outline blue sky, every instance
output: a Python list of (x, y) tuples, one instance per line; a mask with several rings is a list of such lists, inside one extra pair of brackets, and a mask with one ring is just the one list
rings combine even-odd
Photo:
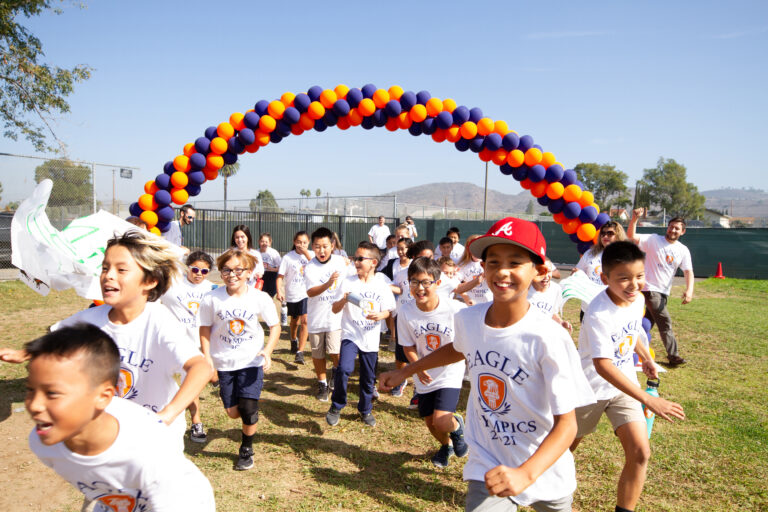
[[(84, 10), (65, 3), (63, 15), (48, 14), (22, 22), (43, 41), (47, 61), (64, 67), (85, 63), (93, 68), (92, 78), (78, 86), (69, 99), (72, 112), (55, 122), (56, 133), (67, 143), (72, 158), (141, 168), (131, 181), (120, 182), (120, 199), (137, 199), (145, 182), (207, 128), (251, 107), (260, 99), (274, 100), (286, 91), (301, 92), (316, 84), (329, 89), (340, 83), (358, 87), (370, 82), (384, 89), (394, 84), (481, 109), (491, 118), (505, 120), (511, 129), (530, 136), (569, 168), (580, 162), (612, 163), (629, 175), (631, 184), (661, 157), (674, 158), (688, 168), (688, 178), (702, 190), (728, 186), (764, 188), (758, 150), (767, 138), (768, 3), (759, 1), (703, 2), (618, 1), (588, 2), (420, 2), (395, 0), (376, 4), (333, 2), (111, 2), (90, 0)], [(331, 129), (321, 133), (306, 133), (241, 157), (241, 172), (231, 180), (230, 199), (248, 199), (266, 187), (278, 197), (295, 197), (303, 187), (343, 196), (382, 193), (431, 182), (468, 181), (482, 186), (485, 166), (474, 154), (402, 132)], [(3, 157), (0, 161), (3, 202), (28, 195), (33, 185), (28, 179), (8, 180), (20, 163)], [(516, 194), (520, 186), (492, 166), (489, 187)], [(30, 144), (0, 138), (0, 152), (34, 154)], [(96, 168), (100, 194), (111, 197), (111, 174), (107, 168)], [(205, 183), (200, 201), (222, 198), (221, 180)]]

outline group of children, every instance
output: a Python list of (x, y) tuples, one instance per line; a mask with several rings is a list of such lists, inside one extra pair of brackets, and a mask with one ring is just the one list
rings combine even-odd
[[(338, 425), (347, 400), (349, 378), (359, 360), (359, 418), (367, 426), (377, 423), (372, 413), (382, 324), (388, 323), (396, 354), (396, 368), (378, 375), (379, 389), (401, 395), (406, 378), (414, 374), (414, 405), (440, 447), (431, 462), (446, 467), (451, 456), (468, 456), (463, 475), (469, 482), (466, 511), (515, 510), (521, 505), (538, 510), (570, 510), (577, 479), (572, 452), (605, 411), (624, 449), (626, 461), (618, 485), (616, 511), (634, 510), (644, 483), (649, 450), (641, 404), (664, 419), (685, 418), (681, 406), (641, 391), (631, 356), (638, 352), (647, 376), (657, 377), (641, 328), (644, 254), (631, 242), (614, 242), (602, 252), (601, 280), (607, 287), (586, 309), (577, 350), (569, 334), (570, 325), (559, 317), (559, 303), (543, 236), (535, 224), (510, 217), (496, 222), (485, 235), (470, 237), (462, 254), (454, 254), (460, 233), (450, 230), (436, 255), (430, 241), (412, 242), (407, 225), (399, 227), (386, 255), (371, 241), (360, 242), (351, 259), (341, 255), (333, 233), (325, 228), (295, 234), (294, 249), (279, 262), (263, 257), (265, 249), (251, 250), (249, 231), (244, 245), (233, 235), (233, 246), (215, 260), (225, 286), (215, 288), (205, 279), (214, 261), (201, 251), (186, 256), (186, 273), (169, 243), (135, 229), (115, 238), (107, 245), (101, 276), (104, 305), (83, 311), (51, 327), (53, 332), (17, 351), (0, 348), (0, 359), (10, 362), (30, 361), (26, 405), (36, 424), (29, 441), (38, 456), (93, 501), (145, 502), (148, 510), (164, 510), (170, 495), (177, 495), (180, 477), (206, 480), (183, 456), (184, 410), (190, 408), (192, 441), (205, 442), (197, 397), (209, 380), (216, 380), (227, 415), (242, 422), (242, 439), (235, 470), (253, 467), (252, 444), (259, 416), (259, 397), (280, 333), (279, 316), (270, 295), (254, 287), (253, 277), (259, 265), (276, 273), (276, 299), (288, 301), (294, 362), (303, 364), (304, 344), (309, 340), (317, 383), (317, 399), (332, 402), (325, 418), (330, 426)], [(178, 493), (191, 510), (214, 510), (213, 495), (207, 481)], [(465, 419), (456, 412), (464, 378), (471, 384)], [(261, 322), (270, 330), (267, 340)]]

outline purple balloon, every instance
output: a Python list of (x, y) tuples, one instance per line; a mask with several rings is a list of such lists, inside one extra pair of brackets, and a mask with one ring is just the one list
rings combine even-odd
[(464, 106), (459, 106), (452, 112), (453, 119), (453, 123), (459, 126), (466, 122), (470, 119), (470, 112), (468, 108)]
[(339, 99), (334, 103), (333, 108), (334, 113), (338, 116), (343, 116), (348, 115), (351, 109), (348, 101), (344, 99)]
[(581, 212), (581, 207), (578, 202), (570, 202), (566, 203), (563, 209), (563, 213), (567, 219), (574, 219), (578, 217)]
[(514, 173), (515, 168), (511, 167), (509, 164), (505, 163), (500, 166), (500, 170), (502, 174), (506, 175), (510, 175)]
[(326, 130), (328, 126), (322, 119), (318, 119), (317, 121), (316, 119), (314, 126), (314, 130), (319, 131), (317, 132), (322, 132)]
[[(268, 108), (269, 102), (266, 100), (260, 100), (255, 104), (254, 108), (255, 112), (260, 116), (263, 116), (268, 114)], [(207, 132), (205, 136), (208, 136)], [(208, 138), (213, 138), (209, 136)]]
[[(202, 170), (205, 166), (207, 162), (205, 155), (198, 153), (193, 153), (189, 158), (190, 165), (193, 171), (197, 171)], [(244, 129), (247, 130), (252, 134), (254, 133), (250, 130)], [(254, 138), (255, 141), (255, 135)]]
[(414, 136), (418, 136), (423, 134), (423, 130), (421, 124), (422, 123), (412, 123), (412, 124), (408, 129), (409, 133)]
[(205, 174), (201, 171), (193, 171), (188, 173), (188, 177), (189, 183), (200, 185), (206, 182)]
[(205, 137), (200, 137), (195, 140), (194, 145), (197, 152), (202, 154), (207, 155), (210, 150), (210, 140)]
[(201, 186), (197, 184), (188, 184), (184, 189), (188, 192), (189, 196), (197, 196), (201, 191)]
[(322, 93), (323, 89), (322, 87), (316, 85), (311, 87), (308, 89), (307, 94), (312, 101), (317, 101), (320, 97)]
[(428, 91), (424, 90), (421, 91), (416, 94), (417, 98), (417, 101), (419, 104), (426, 105), (427, 101), (431, 99), (431, 95)]
[(518, 135), (513, 132), (508, 132), (502, 139), (502, 144), (505, 150), (509, 151), (513, 151), (513, 150), (518, 148), (520, 139)]
[(227, 165), (231, 165), (238, 161), (238, 156), (228, 151), (222, 155), (224, 162)]
[(549, 166), (546, 170), (545, 179), (550, 183), (558, 182), (562, 179), (564, 172), (563, 168), (559, 164), (554, 164)]
[(283, 114), (283, 121), (289, 124), (294, 124), (299, 122), (301, 113), (299, 111), (296, 107), (287, 107)]
[(245, 145), (241, 142), (234, 135), (227, 140), (228, 146), (228, 151), (237, 154), (242, 154), (245, 150)]
[(158, 215), (158, 219), (162, 221), (169, 222), (174, 219), (174, 211), (173, 207), (169, 206), (164, 206), (157, 209), (156, 214)]
[(532, 136), (528, 135), (523, 135), (519, 140), (519, 144), (517, 149), (521, 150), (524, 153), (533, 146), (534, 142)]
[(602, 212), (597, 215), (597, 216), (593, 223), (596, 227), (598, 230), (605, 224), (610, 221), (610, 217), (607, 213), (603, 212)]
[(163, 232), (167, 231), (170, 224), (170, 222), (163, 221), (159, 221), (156, 225), (157, 228), (162, 232)]
[(422, 134), (427, 135), (432, 135), (436, 131), (438, 127), (435, 118), (428, 117), (420, 123), (422, 127)]
[(368, 84), (364, 85), (361, 89), (364, 98), (372, 98), (377, 88), (374, 84)]
[(288, 137), (292, 133), (290, 124), (289, 124), (282, 119), (277, 121), (275, 130), (274, 131), (278, 133), (282, 138)]
[(307, 112), (308, 108), (312, 101), (306, 93), (300, 93), (295, 96), (294, 101), (294, 107), (301, 113)]
[(329, 127), (334, 126), (338, 123), (338, 117), (332, 109), (328, 109), (322, 118), (323, 122)]
[(502, 137), (496, 133), (492, 133), (486, 136), (486, 140), (485, 147), (491, 151), (495, 151), (501, 148), (502, 142)]
[[(276, 144), (280, 143), (283, 139), (283, 136), (275, 130), (269, 134), (270, 138), (270, 142)], [(224, 158), (226, 164), (226, 157), (225, 159)]]
[(400, 100), (401, 105), (403, 110), (408, 111), (417, 103), (417, 98), (416, 94), (411, 91), (406, 91), (401, 95)]
[(553, 200), (548, 204), (548, 208), (550, 212), (554, 214), (562, 212), (565, 205), (565, 200), (561, 198)]
[(168, 206), (171, 202), (171, 194), (166, 190), (162, 189), (155, 192), (154, 197), (156, 203), (160, 206)]
[(483, 113), (481, 109), (476, 107), (472, 108), (469, 112), (470, 113), (469, 120), (475, 123), (477, 123), (483, 117)]
[(392, 117), (397, 117), (402, 111), (402, 106), (397, 100), (391, 100), (387, 102), (384, 108), (387, 116)]
[(478, 153), (484, 149), (485, 137), (478, 135), (469, 141), (469, 148), (473, 153)]
[(362, 122), (361, 125), (363, 129), (369, 130), (373, 129), (375, 126), (375, 124), (373, 116), (367, 116), (369, 117), (364, 117)]
[(528, 177), (528, 173), (529, 169), (527, 166), (523, 165), (514, 169), (512, 175), (514, 179), (518, 181), (522, 181)]
[(443, 129), (447, 129), (451, 127), (453, 123), (453, 115), (449, 112), (445, 111), (441, 111), (436, 117), (437, 123), (439, 128)]
[(541, 181), (545, 178), (546, 170), (542, 165), (538, 164), (531, 167), (528, 173), (528, 177), (532, 182), (536, 183)]
[(238, 140), (244, 145), (247, 146), (253, 144), (255, 141), (255, 135), (254, 131), (249, 128), (243, 128), (237, 135)]
[(583, 208), (582, 209), (579, 215), (579, 219), (584, 223), (590, 223), (596, 220), (598, 213), (596, 208), (590, 205)]
[(170, 175), (164, 173), (158, 175), (155, 179), (155, 183), (158, 188), (167, 190), (171, 188)]
[(543, 152), (543, 148), (539, 145), (534, 143), (532, 147), (537, 149), (542, 152)]
[(544, 206), (546, 206), (549, 204), (550, 200), (551, 199), (547, 196), (545, 195), (538, 198), (537, 197), (537, 201), (540, 205)]
[(256, 130), (259, 126), (260, 116), (254, 112), (247, 112), (244, 117), (244, 122), (245, 126), (252, 130)]
[(577, 179), (577, 175), (575, 171), (571, 169), (564, 170), (563, 176), (560, 181), (563, 185), (565, 187), (575, 183)]
[(164, 173), (168, 175), (172, 175), (176, 171), (173, 165), (173, 162), (169, 161), (164, 164), (163, 169)]
[(374, 121), (374, 125), (377, 127), (384, 127), (388, 119), (384, 111), (380, 109), (377, 109), (372, 116)]
[(579, 243), (581, 241), (578, 237), (577, 233), (573, 233), (568, 235), (571, 241), (575, 243)]
[(593, 246), (592, 242), (584, 242), (580, 241), (577, 245), (577, 249), (580, 254), (583, 254)]
[(139, 217), (143, 211), (136, 201), (129, 206), (129, 213), (132, 215), (130, 216)]
[(205, 129), (204, 136), (209, 139), (212, 139), (218, 136), (217, 133), (217, 127), (215, 126), (209, 126), (209, 127)]
[(461, 138), (455, 143), (454, 144), (457, 150), (464, 152), (468, 150), (469, 148), (469, 142), (467, 139)]

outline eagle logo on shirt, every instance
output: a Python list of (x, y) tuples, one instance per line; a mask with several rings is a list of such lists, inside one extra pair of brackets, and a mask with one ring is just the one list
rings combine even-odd
[(117, 389), (118, 396), (126, 399), (130, 399), (136, 396), (137, 392), (134, 388), (134, 377), (133, 373), (130, 369), (121, 367), (119, 373)]
[(433, 351), (437, 350), (441, 345), (441, 337), (437, 334), (429, 334), (425, 336), (426, 344), (429, 349)]
[(363, 315), (366, 316), (374, 312), (374, 303), (371, 301), (360, 301), (360, 306), (363, 312)]
[(200, 303), (196, 301), (191, 301), (187, 303), (187, 307), (190, 312), (194, 315), (196, 315), (198, 311)]
[[(111, 495), (98, 498), (98, 502), (107, 508), (105, 509), (112, 512), (130, 512), (134, 511), (136, 505), (136, 501), (135, 497), (128, 495)], [(96, 510), (103, 510), (103, 506), (102, 508)]]
[(496, 411), (503, 406), (506, 395), (506, 386), (503, 380), (491, 374), (481, 374), (478, 379), (479, 394), (483, 403), (492, 411)]
[(674, 257), (672, 254), (666, 253), (665, 256), (666, 262), (671, 265), (672, 264), (674, 263)]
[(616, 350), (616, 357), (624, 358), (629, 352), (633, 345), (634, 337), (630, 334), (625, 336), (623, 340), (619, 342), (618, 346)]
[(237, 336), (243, 333), (245, 324), (243, 320), (237, 319), (233, 319), (228, 321), (228, 326), (230, 334), (234, 336)]

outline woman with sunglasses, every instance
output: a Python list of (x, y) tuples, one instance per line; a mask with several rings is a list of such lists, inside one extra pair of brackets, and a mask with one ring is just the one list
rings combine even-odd
[(263, 287), (263, 281), (261, 281), (265, 271), (265, 269), (260, 251), (254, 248), (252, 235), (248, 226), (242, 224), (234, 227), (231, 237), (231, 247), (239, 249), (242, 251), (247, 252), (253, 256), (256, 261), (256, 265), (248, 282), (248, 286), (254, 286), (260, 289)]
[[(206, 279), (213, 265), (213, 257), (202, 251), (194, 251), (187, 256), (186, 260), (187, 270), (186, 274), (172, 284), (168, 291), (160, 299), (161, 303), (167, 307), (186, 328), (187, 337), (193, 342), (196, 347), (200, 348), (198, 310), (204, 296), (217, 286)], [(190, 412), (192, 424), (190, 438), (193, 442), (204, 443), (207, 439), (200, 415), (200, 402), (198, 395), (188, 407)]]

